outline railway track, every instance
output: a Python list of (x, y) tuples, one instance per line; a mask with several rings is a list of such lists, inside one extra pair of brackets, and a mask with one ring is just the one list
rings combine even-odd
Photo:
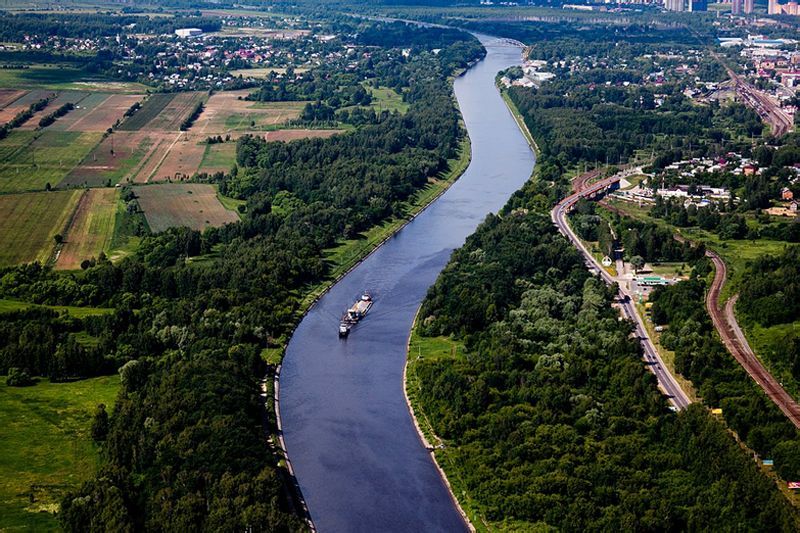
[(719, 302), (720, 294), (727, 278), (727, 267), (719, 255), (712, 251), (707, 251), (706, 255), (711, 259), (715, 266), (715, 276), (706, 298), (706, 306), (714, 325), (728, 350), (756, 383), (761, 387), (764, 392), (781, 410), (785, 415), (796, 427), (800, 428), (800, 406), (785, 390), (777, 380), (773, 377), (756, 356), (749, 345), (735, 317), (734, 307), (737, 296), (730, 298), (724, 308), (720, 309)]

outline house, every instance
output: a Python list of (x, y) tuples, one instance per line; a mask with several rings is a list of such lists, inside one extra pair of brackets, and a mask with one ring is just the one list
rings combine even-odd
[(784, 200), (793, 200), (794, 196), (792, 191), (788, 188), (784, 187), (781, 191), (781, 199)]
[(755, 174), (758, 168), (756, 165), (750, 164), (748, 164), (743, 167), (743, 174), (746, 176), (751, 176)]

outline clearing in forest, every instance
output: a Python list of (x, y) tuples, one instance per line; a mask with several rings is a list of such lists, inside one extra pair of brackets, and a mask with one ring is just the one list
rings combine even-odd
[(0, 219), (0, 266), (8, 266), (37, 260), (44, 264), (49, 260), (55, 246), (54, 235), (63, 234), (80, 196), (81, 191), (52, 191), (18, 194), (0, 195), (0, 211), (3, 215)]
[(113, 235), (118, 195), (118, 190), (113, 188), (96, 188), (84, 190), (68, 227), (64, 234), (64, 242), (56, 262), (56, 269), (73, 270), (79, 269), (82, 261), (86, 259), (97, 258), (101, 252), (107, 250)]
[(99, 450), (92, 440), (90, 434), (93, 414), (98, 404), (103, 403), (111, 413), (121, 380), (115, 375), (65, 383), (52, 383), (46, 379), (31, 387), (6, 387), (5, 377), (0, 378), (0, 427), (5, 428), (0, 434), (0, 476), (4, 480), (0, 485), (0, 531), (55, 531), (59, 529), (55, 513), (61, 500), (67, 492), (77, 490), (81, 484), (95, 474), (100, 464)]
[(238, 215), (233, 211), (227, 210), (221, 203), (213, 186), (205, 184), (156, 184), (134, 188), (139, 205), (144, 213), (150, 228), (153, 232), (160, 232), (172, 227), (187, 227), (197, 230), (201, 230), (209, 226), (219, 227), (227, 223), (239, 221)]

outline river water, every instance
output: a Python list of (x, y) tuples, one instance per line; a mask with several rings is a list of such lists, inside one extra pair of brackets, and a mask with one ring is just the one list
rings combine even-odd
[[(320, 532), (462, 531), (466, 528), (412, 422), (403, 394), (403, 373), (408, 335), (418, 306), (455, 248), (459, 247), (490, 211), (495, 213), (530, 176), (535, 159), (493, 82), (498, 71), (521, 62), (521, 49), (499, 44), (492, 37), (478, 36), (487, 48), (487, 57), (455, 81), (455, 92), (471, 139), (473, 160), (461, 178), (439, 199), (332, 288), (302, 320), (289, 343), (281, 372), (280, 402), (285, 444), (314, 523)], [(376, 301), (368, 316), (353, 328), (347, 340), (338, 339), (339, 317), (367, 289)]]

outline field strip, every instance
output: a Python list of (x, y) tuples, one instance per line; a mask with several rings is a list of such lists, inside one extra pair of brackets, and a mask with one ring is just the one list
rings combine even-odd
[(144, 154), (140, 161), (126, 178), (127, 179), (136, 183), (144, 183), (147, 177), (144, 173), (146, 172), (149, 174), (151, 166), (150, 166), (158, 149), (164, 142), (163, 138), (159, 136), (154, 138), (152, 145), (147, 150), (146, 154)]
[(26, 93), (28, 92), (23, 90), (18, 93), (16, 97), (9, 101), (4, 104), (4, 105), (0, 106), (0, 109), (4, 109), (9, 106), (15, 103), (16, 102), (25, 95), (28, 94)]
[[(57, 233), (63, 236), (71, 225), (81, 203), (88, 190), (84, 189), (83, 191), (75, 191), (75, 195), (79, 195), (78, 200), (74, 202), (72, 209), (62, 212), (61, 217), (56, 223), (55, 226)], [(54, 245), (47, 257), (47, 261), (42, 263), (51, 265), (56, 263), (59, 256), (63, 245), (59, 246)]]
[[(70, 131), (81, 131), (75, 127), (87, 118), (87, 117), (91, 115), (94, 110), (90, 110), (90, 111), (74, 122), (70, 127)], [(109, 96), (97, 105), (96, 107), (99, 108), (111, 99), (113, 95), (109, 95)]]
[(185, 132), (179, 132), (169, 147), (164, 153), (157, 165), (154, 169), (145, 179), (144, 183), (148, 183), (153, 176), (155, 175), (175, 145), (176, 145), (180, 138)]

